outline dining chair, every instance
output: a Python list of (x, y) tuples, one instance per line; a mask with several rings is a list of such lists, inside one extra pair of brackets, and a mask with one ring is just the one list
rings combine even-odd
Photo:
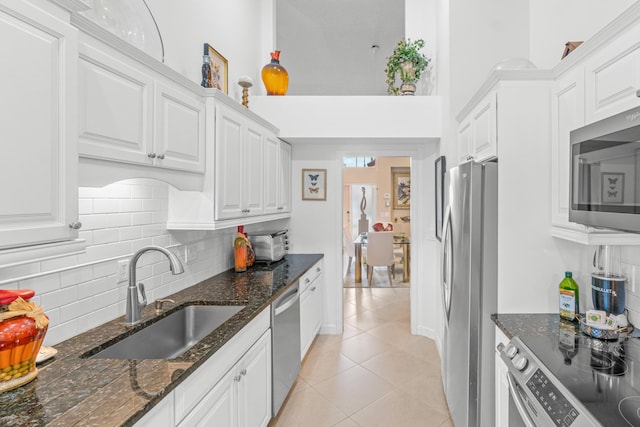
[(387, 270), (390, 286), (393, 286), (392, 275), (392, 271), (394, 266), (393, 241), (393, 232), (389, 231), (390, 232), (369, 232), (367, 236), (367, 277), (369, 285), (371, 286), (372, 282), (374, 267), (385, 266)]
[(344, 252), (348, 257), (348, 264), (346, 274), (350, 273), (351, 266), (353, 259), (355, 256), (355, 246), (352, 239), (351, 235), (347, 229), (343, 227), (343, 242)]

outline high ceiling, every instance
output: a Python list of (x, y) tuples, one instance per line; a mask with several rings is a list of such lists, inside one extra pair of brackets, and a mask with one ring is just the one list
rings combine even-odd
[(385, 73), (386, 60), (399, 40), (404, 37), (404, 0), (276, 0), (276, 47), (281, 51), (280, 62), (289, 72), (289, 89), (286, 95), (386, 95)]

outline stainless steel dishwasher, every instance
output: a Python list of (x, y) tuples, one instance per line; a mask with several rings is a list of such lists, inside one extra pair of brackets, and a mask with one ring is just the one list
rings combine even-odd
[(282, 296), (273, 301), (271, 308), (272, 346), (272, 381), (273, 417), (277, 415), (287, 395), (301, 368), (300, 314), (299, 291), (299, 283), (295, 282)]

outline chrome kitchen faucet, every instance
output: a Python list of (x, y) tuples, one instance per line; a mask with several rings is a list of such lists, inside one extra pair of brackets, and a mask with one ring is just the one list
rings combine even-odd
[[(183, 273), (184, 269), (178, 257), (168, 250), (162, 247), (153, 245), (149, 245), (140, 249), (131, 257), (129, 265), (129, 282), (127, 292), (125, 323), (127, 325), (134, 325), (140, 322), (140, 313), (147, 303), (146, 295), (143, 283), (136, 284), (136, 271), (138, 259), (145, 253), (149, 251), (157, 251), (162, 253), (169, 259), (170, 265), (170, 269), (173, 275), (177, 275)], [(142, 296), (142, 303), (138, 302), (138, 287)]]

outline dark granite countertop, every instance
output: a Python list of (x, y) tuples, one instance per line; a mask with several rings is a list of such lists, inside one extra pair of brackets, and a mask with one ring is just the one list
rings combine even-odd
[[(35, 380), (15, 390), (0, 393), (0, 425), (5, 427), (50, 426), (131, 426), (145, 414), (254, 318), (323, 256), (319, 254), (290, 255), (283, 261), (270, 265), (256, 265), (245, 273), (236, 273), (231, 269), (167, 297), (175, 300), (176, 304), (165, 305), (165, 311), (159, 315), (155, 314), (153, 304), (149, 304), (142, 312), (142, 323), (133, 327), (125, 326), (123, 316), (54, 346), (59, 352), (53, 359), (39, 366), (39, 374)], [(80, 357), (86, 353), (94, 354), (96, 347), (105, 348), (124, 334), (129, 335), (185, 306), (190, 304), (211, 305), (245, 305), (247, 306), (181, 356), (170, 360), (134, 360), (92, 359)]]
[[(553, 333), (557, 334), (560, 327), (560, 317), (558, 313), (537, 313), (535, 314), (492, 314), (491, 318), (495, 323), (504, 333), (510, 339), (516, 336), (545, 336)], [(575, 325), (576, 331), (579, 332), (579, 326)], [(562, 323), (567, 325), (567, 322)]]

